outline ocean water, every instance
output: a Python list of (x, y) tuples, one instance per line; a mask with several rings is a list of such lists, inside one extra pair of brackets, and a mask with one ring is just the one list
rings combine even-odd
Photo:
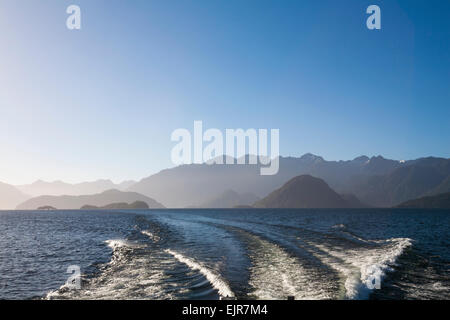
[[(0, 212), (0, 299), (218, 299), (226, 297), (240, 299), (286, 299), (293, 296), (297, 299), (450, 299), (450, 211), (383, 209), (344, 210), (259, 210), (236, 209), (232, 210), (169, 210), (85, 212), (81, 211), (27, 212)], [(72, 265), (80, 266), (81, 274), (81, 290), (70, 289), (65, 283), (70, 275), (66, 269)]]

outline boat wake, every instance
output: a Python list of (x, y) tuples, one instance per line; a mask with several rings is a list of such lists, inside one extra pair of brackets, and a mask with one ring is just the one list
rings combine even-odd
[(205, 276), (210, 283), (218, 292), (221, 297), (226, 298), (232, 298), (236, 296), (234, 294), (227, 283), (219, 274), (214, 271), (191, 259), (169, 249), (165, 251), (170, 254), (176, 258), (180, 262), (186, 265), (190, 268), (198, 271)]
[(282, 247), (249, 233), (245, 232), (248, 241), (251, 248), (250, 255), (253, 265), (251, 268), (251, 276), (249, 284), (253, 288), (250, 295), (257, 299), (280, 300), (286, 300), (289, 296), (298, 299), (316, 300), (323, 299), (332, 299), (332, 293), (327, 283), (323, 281), (316, 271), (301, 264), (300, 260), (286, 252)]
[(313, 300), (326, 299), (368, 299), (373, 291), (380, 288), (387, 274), (395, 269), (398, 259), (412, 244), (412, 240), (407, 238), (395, 238), (384, 240), (367, 240), (348, 233), (346, 226), (342, 224), (334, 225), (329, 233), (278, 225), (220, 220), (212, 218), (191, 221), (191, 217), (185, 220), (171, 217), (155, 222), (140, 220), (141, 225), (135, 226), (134, 233), (125, 239), (113, 239), (104, 241), (112, 251), (111, 260), (99, 268), (99, 273), (90, 277), (83, 277), (82, 290), (69, 290), (66, 285), (46, 295), (46, 299), (182, 299), (191, 298), (212, 299), (216, 298), (273, 299), (284, 300), (288, 298)]
[(106, 300), (115, 299), (171, 299), (172, 297), (169, 291), (163, 289), (165, 282), (164, 261), (161, 257), (148, 255), (146, 252), (148, 248), (143, 244), (138, 243), (123, 239), (112, 239), (104, 242), (112, 249), (112, 257), (110, 262), (100, 267), (100, 273), (94, 277), (90, 277), (83, 276), (82, 281), (82, 285), (80, 290), (70, 290), (64, 285), (59, 290), (53, 291), (47, 294), (46, 299), (53, 299)]
[(315, 256), (319, 257), (323, 262), (342, 274), (344, 281), (346, 299), (368, 299), (373, 289), (380, 289), (387, 272), (392, 271), (396, 264), (396, 260), (404, 253), (405, 249), (411, 246), (411, 239), (403, 238), (395, 238), (381, 241), (366, 241), (373, 245), (371, 246), (360, 248), (351, 248), (344, 250), (339, 247), (334, 247), (324, 244), (316, 244), (309, 242), (308, 244), (318, 249), (313, 251)]

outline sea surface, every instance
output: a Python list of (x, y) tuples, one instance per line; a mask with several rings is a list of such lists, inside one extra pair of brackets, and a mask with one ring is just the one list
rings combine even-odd
[[(297, 299), (450, 299), (450, 211), (385, 209), (295, 210), (260, 210), (235, 209), (223, 210), (66, 211), (0, 212), (0, 299), (286, 299), (291, 296)], [(81, 273), (81, 288), (77, 289), (65, 283), (71, 274), (67, 272), (68, 266), (79, 266)]]

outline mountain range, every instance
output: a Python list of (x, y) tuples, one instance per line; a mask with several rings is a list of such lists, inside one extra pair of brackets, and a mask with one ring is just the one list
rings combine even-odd
[(74, 184), (67, 183), (62, 181), (47, 182), (45, 181), (39, 180), (31, 184), (15, 186), (17, 189), (23, 193), (33, 197), (44, 195), (51, 195), (55, 196), (62, 195), (85, 195), (99, 193), (112, 189), (122, 190), (123, 191), (129, 188), (136, 181), (125, 181), (119, 184), (115, 184), (110, 180), (100, 180), (89, 182), (85, 182)]
[(187, 207), (201, 203), (205, 203), (229, 190), (242, 194), (250, 192), (261, 198), (266, 196), (294, 177), (301, 175), (309, 175), (322, 179), (334, 190), (340, 194), (351, 194), (355, 196), (366, 205), (376, 207), (391, 207), (411, 199), (450, 191), (450, 159), (430, 157), (406, 161), (401, 161), (386, 159), (380, 156), (370, 158), (363, 156), (347, 161), (326, 161), (322, 157), (311, 154), (306, 154), (299, 158), (285, 157), (280, 157), (280, 171), (274, 176), (260, 176), (260, 165), (218, 165), (196, 164), (184, 165), (162, 171), (146, 178), (132, 185), (128, 190), (138, 192), (153, 198), (157, 199), (167, 207)]
[[(183, 165), (161, 171), (137, 182), (131, 181), (115, 184), (109, 180), (101, 180), (76, 184), (71, 184), (60, 181), (51, 182), (37, 181), (28, 185), (14, 186), (0, 183), (0, 209), (24, 208), (20, 204), (33, 197), (48, 196), (74, 196), (100, 194), (106, 190), (115, 189), (123, 191), (135, 192), (157, 201), (166, 207), (176, 208), (197, 207), (229, 207), (249, 204), (268, 195), (293, 178), (302, 175), (309, 175), (324, 180), (326, 184), (343, 198), (349, 197), (364, 204), (364, 206), (381, 207), (392, 207), (409, 200), (450, 192), (450, 159), (433, 157), (404, 161), (386, 159), (381, 156), (372, 157), (362, 156), (346, 161), (328, 161), (319, 156), (307, 154), (300, 157), (280, 157), (280, 171), (274, 176), (260, 176), (260, 165), (217, 165), (197, 164)], [(122, 202), (122, 200), (112, 199), (109, 203)]]

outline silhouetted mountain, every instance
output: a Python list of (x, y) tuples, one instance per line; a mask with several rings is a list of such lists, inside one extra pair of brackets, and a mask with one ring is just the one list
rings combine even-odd
[(90, 205), (86, 205), (82, 207), (81, 206), (81, 210), (99, 210), (97, 209), (105, 210), (110, 209), (108, 210), (115, 209), (149, 209), (149, 207), (147, 203), (142, 201), (136, 201), (130, 204), (126, 203), (114, 203), (99, 207)]
[(30, 198), (29, 196), (23, 193), (13, 186), (0, 182), (0, 210), (6, 210), (15, 209), (16, 206), (26, 200)]
[(274, 191), (266, 197), (254, 204), (254, 208), (346, 208), (353, 207), (353, 205), (347, 201), (333, 190), (321, 179), (313, 177), (309, 175), (302, 175), (292, 179), (280, 188)]
[(137, 201), (142, 201), (148, 204), (149, 208), (163, 208), (162, 205), (153, 199), (135, 192), (124, 192), (117, 190), (109, 190), (98, 194), (77, 196), (41, 196), (34, 198), (28, 200), (18, 206), (17, 209), (24, 210), (34, 210), (39, 207), (44, 206), (52, 206), (61, 209), (78, 209), (87, 204), (94, 206), (101, 207), (113, 203), (123, 202), (126, 203), (131, 203)]
[(395, 205), (405, 201), (427, 195), (433, 195), (439, 193), (450, 191), (450, 184), (448, 183), (450, 175), (450, 160), (438, 158), (424, 158), (406, 162), (400, 166), (384, 175), (378, 175), (362, 177), (355, 177), (351, 182), (347, 188), (355, 193), (361, 201), (377, 206), (386, 207)]
[(255, 195), (251, 193), (246, 193), (240, 194), (232, 190), (226, 190), (226, 191), (199, 206), (197, 207), (204, 208), (232, 208), (238, 206), (247, 206), (252, 204), (261, 199)]
[(370, 158), (365, 155), (348, 161), (326, 161), (321, 157), (310, 154), (306, 154), (299, 158), (289, 157), (280, 157), (280, 169), (277, 175), (269, 176), (260, 176), (260, 165), (216, 165), (198, 164), (184, 165), (162, 171), (140, 181), (128, 189), (157, 199), (168, 207), (186, 207), (196, 203), (206, 203), (219, 194), (231, 189), (240, 194), (250, 192), (261, 198), (280, 187), (289, 180), (299, 175), (308, 174), (324, 180), (334, 190), (341, 194), (353, 194), (364, 203), (371, 206), (390, 207), (403, 201), (422, 196), (430, 192), (450, 192), (450, 159), (436, 158), (431, 157), (408, 161), (389, 160), (379, 156)]
[(99, 180), (91, 182), (85, 182), (74, 184), (66, 183), (61, 181), (47, 182), (39, 180), (31, 184), (16, 186), (21, 191), (33, 197), (44, 195), (83, 195), (96, 194), (108, 190), (115, 189), (123, 191), (132, 186), (136, 182), (132, 181), (125, 181), (119, 184), (115, 184), (110, 180)]
[(450, 193), (444, 193), (439, 195), (424, 197), (420, 197), (422, 198), (407, 201), (397, 206), (399, 208), (421, 208), (426, 209), (424, 208), (437, 209), (450, 209)]
[(449, 191), (450, 189), (450, 176), (449, 176), (443, 180), (438, 186), (428, 191), (426, 195), (435, 195), (445, 193)]

